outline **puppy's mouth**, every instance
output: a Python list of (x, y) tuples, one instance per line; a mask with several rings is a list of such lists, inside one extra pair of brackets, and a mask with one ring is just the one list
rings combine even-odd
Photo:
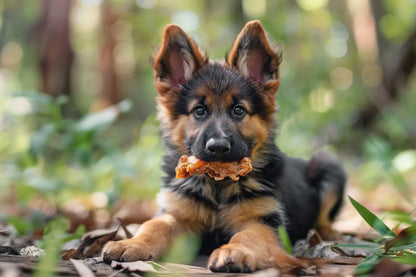
[(179, 160), (178, 164), (176, 168), (176, 178), (185, 178), (195, 174), (208, 174), (209, 176), (217, 181), (223, 180), (228, 177), (237, 182), (241, 176), (245, 176), (252, 170), (251, 159), (247, 157), (242, 158), (238, 161), (225, 162), (221, 161), (206, 161), (202, 160), (195, 156), (189, 156), (183, 155)]

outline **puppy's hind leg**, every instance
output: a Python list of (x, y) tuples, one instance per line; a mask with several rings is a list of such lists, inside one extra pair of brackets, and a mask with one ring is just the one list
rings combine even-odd
[(318, 153), (310, 160), (307, 171), (307, 177), (314, 186), (318, 188), (320, 197), (320, 209), (316, 224), (316, 228), (318, 232), (324, 240), (332, 240), (338, 238), (338, 233), (332, 229), (331, 225), (342, 206), (346, 181), (346, 174), (338, 162), (331, 156), (325, 153)]

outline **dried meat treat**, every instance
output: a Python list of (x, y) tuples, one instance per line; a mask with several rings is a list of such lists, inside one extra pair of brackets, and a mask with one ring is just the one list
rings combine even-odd
[(203, 161), (198, 158), (194, 156), (189, 156), (183, 155), (179, 160), (178, 164), (176, 168), (176, 178), (185, 178), (190, 176), (194, 174), (203, 174), (207, 173), (210, 177), (215, 179), (217, 181), (222, 180), (227, 177), (228, 177), (236, 181), (239, 180), (240, 176), (244, 176), (252, 170), (252, 167), (250, 158), (246, 157), (239, 161), (231, 162), (221, 162), (217, 161), (213, 162), (209, 162)]

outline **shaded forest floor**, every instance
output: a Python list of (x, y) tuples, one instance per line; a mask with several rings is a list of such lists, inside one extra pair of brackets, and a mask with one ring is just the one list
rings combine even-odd
[[(53, 240), (48, 232), (47, 228), (24, 235), (16, 233), (16, 226), (19, 227), (19, 222), (14, 222), (13, 227), (9, 224), (0, 224), (0, 276), (43, 276), (47, 273), (51, 276), (141, 276), (145, 274), (185, 276), (243, 276), (248, 274), (238, 273), (213, 273), (206, 268), (208, 257), (198, 256), (190, 262), (182, 262), (166, 260), (162, 262), (149, 262), (115, 263), (111, 265), (104, 263), (100, 257), (101, 250), (106, 242), (131, 237), (140, 225), (131, 222), (142, 222), (151, 217), (154, 211), (154, 203), (153, 202), (125, 203), (119, 207), (102, 229), (92, 221), (92, 217), (82, 218), (73, 213), (59, 211), (71, 225), (65, 233), (67, 237), (58, 245), (59, 249), (54, 250), (57, 258), (45, 262), (43, 248), (52, 251), (45, 243), (45, 239)], [(347, 200), (334, 226), (341, 235), (337, 241), (322, 241), (319, 235), (314, 230), (310, 231), (308, 237), (304, 240), (299, 241), (292, 247), (293, 255), (305, 261), (308, 267), (288, 272), (281, 272), (277, 267), (255, 272), (250, 276), (353, 276), (359, 264), (372, 253), (367, 248), (344, 248), (336, 245), (348, 244), (363, 245), (376, 241), (378, 236), (375, 231), (371, 229)], [(393, 276), (408, 272), (415, 274), (416, 270), (414, 266), (405, 265), (386, 259), (373, 261), (372, 276)], [(371, 196), (366, 196), (366, 203), (377, 203), (376, 199), (381, 199), (381, 194), (385, 195), (385, 190), (372, 191)], [(185, 255), (187, 245), (185, 244), (176, 252), (177, 256)], [(85, 225), (90, 232), (73, 228), (79, 224)], [(357, 196), (361, 193), (350, 189), (346, 194)], [(41, 271), (44, 266), (47, 271)]]
[[(43, 254), (41, 249), (31, 245), (32, 241), (30, 237), (21, 237), (10, 234), (6, 229), (2, 229), (0, 240), (0, 276), (43, 276), (47, 273), (53, 276), (140, 276), (150, 273), (154, 276), (244, 276), (249, 274), (239, 273), (213, 273), (206, 268), (208, 256), (197, 256), (190, 264), (183, 264), (160, 262), (143, 262), (119, 263), (114, 262), (110, 265), (104, 263), (99, 255), (103, 246), (107, 241), (124, 238), (137, 228), (137, 225), (125, 226), (121, 224), (115, 228), (95, 230), (87, 233), (80, 239), (74, 239), (63, 245), (64, 250), (60, 251), (61, 260), (56, 260), (54, 265), (45, 271), (41, 271), (42, 265), (41, 257)], [(362, 243), (373, 238), (368, 234), (343, 234), (338, 241), (322, 241), (317, 233), (312, 230), (306, 240), (298, 241), (293, 247), (293, 254), (306, 262), (308, 267), (287, 272), (282, 272), (277, 268), (271, 268), (253, 273), (251, 276), (352, 276), (356, 267), (368, 253), (365, 249), (343, 249), (336, 246), (337, 243)], [(377, 265), (374, 272), (392, 270), (397, 274), (412, 269), (390, 261), (384, 262)], [(378, 275), (372, 276), (392, 276), (390, 275)]]
[[(168, 275), (183, 276), (246, 276), (246, 273), (213, 273), (205, 267), (208, 257), (200, 257), (191, 265), (164, 263), (158, 264), (153, 267), (152, 263), (124, 263), (113, 267), (104, 263), (99, 258), (83, 260), (66, 260), (60, 261), (52, 273), (57, 276), (138, 276), (150, 272), (158, 276)], [(287, 273), (280, 272), (278, 268), (272, 268), (260, 271), (250, 274), (252, 276), (342, 276), (352, 276), (355, 266), (362, 259), (356, 258), (346, 258), (329, 260), (331, 259), (316, 259), (316, 265), (313, 265), (306, 269)], [(30, 257), (0, 254), (0, 267), (2, 276), (32, 276), (36, 269), (36, 259)]]

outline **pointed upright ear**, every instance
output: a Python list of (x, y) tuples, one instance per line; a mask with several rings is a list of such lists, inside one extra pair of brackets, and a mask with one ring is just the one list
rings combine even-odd
[(155, 76), (155, 86), (161, 96), (172, 89), (177, 88), (182, 84), (186, 83), (192, 76), (194, 72), (208, 62), (208, 60), (204, 52), (200, 50), (194, 41), (177, 25), (169, 25), (165, 27), (163, 34), (162, 44), (160, 49), (153, 59), (153, 67)]
[(227, 63), (232, 67), (238, 70), (246, 77), (264, 87), (264, 89), (273, 94), (277, 91), (280, 84), (279, 77), (279, 67), (281, 60), (281, 56), (278, 47), (273, 47), (268, 40), (265, 32), (260, 22), (256, 20), (247, 23), (243, 28), (237, 38), (227, 58)]

